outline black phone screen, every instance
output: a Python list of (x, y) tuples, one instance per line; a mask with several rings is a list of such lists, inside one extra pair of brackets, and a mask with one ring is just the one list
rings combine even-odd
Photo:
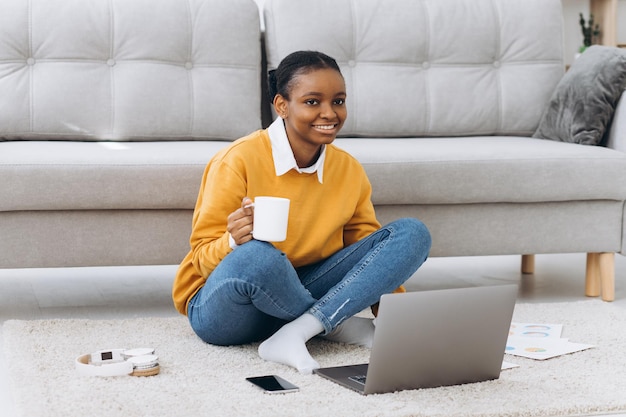
[(293, 391), (298, 390), (297, 386), (276, 375), (265, 375), (267, 376), (249, 377), (245, 379), (258, 386), (264, 390), (268, 392), (278, 392)]

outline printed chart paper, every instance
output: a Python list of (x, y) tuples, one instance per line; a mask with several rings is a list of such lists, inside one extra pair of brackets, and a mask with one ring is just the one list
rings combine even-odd
[(521, 323), (512, 323), (505, 352), (507, 354), (525, 357), (538, 360), (543, 360), (595, 347), (593, 345), (578, 343), (574, 343), (565, 338), (560, 338), (563, 326), (559, 324)]
[(526, 323), (520, 323), (512, 322), (511, 325), (509, 335), (511, 337), (522, 337), (545, 338), (560, 338), (562, 333), (563, 325), (559, 324)]
[(504, 361), (503, 360), (501, 370), (504, 370), (511, 369), (519, 367), (519, 365), (512, 363)]

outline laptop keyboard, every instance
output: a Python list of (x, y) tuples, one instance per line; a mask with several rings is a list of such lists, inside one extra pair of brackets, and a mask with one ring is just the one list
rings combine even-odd
[(358, 375), (354, 376), (350, 376), (348, 379), (360, 384), (365, 385), (366, 379), (366, 375)]

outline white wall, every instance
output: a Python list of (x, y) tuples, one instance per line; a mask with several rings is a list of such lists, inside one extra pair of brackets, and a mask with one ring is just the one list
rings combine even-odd
[(617, 38), (618, 44), (626, 44), (626, 0), (618, 0), (618, 10), (617, 14), (618, 16), (617, 23), (618, 21), (617, 28)]
[(579, 15), (582, 11), (585, 20), (588, 20), (590, 11), (589, 0), (562, 0), (564, 24), (564, 43), (565, 65), (571, 65), (575, 56), (583, 42), (583, 37), (579, 21)]

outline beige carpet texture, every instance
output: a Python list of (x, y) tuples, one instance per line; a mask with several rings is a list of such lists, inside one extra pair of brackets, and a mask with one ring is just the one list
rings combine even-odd
[[(505, 360), (521, 366), (503, 371), (499, 380), (465, 385), (363, 396), (315, 375), (302, 375), (285, 366), (263, 361), (257, 356), (257, 344), (234, 347), (218, 347), (205, 344), (194, 335), (184, 317), (113, 320), (66, 319), (25, 321), (13, 320), (3, 324), (4, 349), (17, 413), (20, 417), (76, 416), (105, 417), (208, 416), (540, 416), (588, 414), (626, 410), (626, 311), (597, 299), (576, 302), (541, 304), (517, 304), (512, 321), (564, 324), (562, 336), (573, 342), (593, 344), (595, 348), (543, 361), (505, 355)], [(147, 347), (155, 347), (161, 369), (159, 375), (148, 377), (94, 377), (77, 375), (73, 362), (77, 356), (103, 349)], [(322, 367), (367, 362), (370, 352), (366, 349), (314, 339), (307, 345)], [(246, 377), (277, 373), (300, 387), (300, 392), (276, 395), (266, 394), (246, 381)]]

